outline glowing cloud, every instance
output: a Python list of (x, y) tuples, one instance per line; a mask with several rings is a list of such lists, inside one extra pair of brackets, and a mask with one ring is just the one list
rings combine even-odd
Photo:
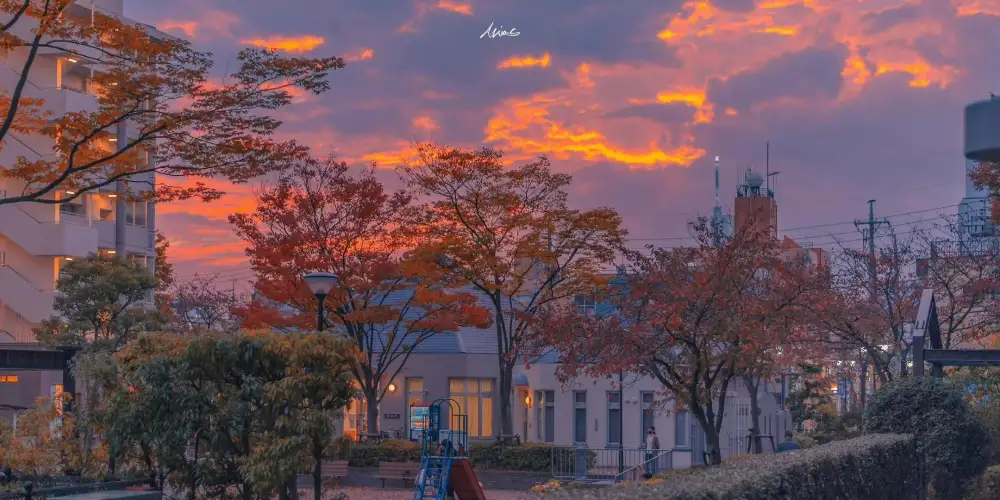
[(517, 56), (506, 59), (497, 64), (497, 69), (523, 68), (528, 67), (537, 67), (546, 68), (550, 66), (551, 62), (551, 54), (547, 52), (540, 57), (526, 56), (521, 57)]
[(192, 39), (196, 37), (198, 23), (194, 21), (177, 21), (168, 19), (158, 23), (158, 28), (164, 31), (180, 31), (188, 38)]
[(422, 116), (415, 118), (412, 122), (412, 127), (428, 131), (435, 130), (439, 128), (438, 124), (430, 117), (426, 116)]
[(346, 55), (345, 60), (354, 62), (372, 59), (374, 56), (374, 51), (371, 49), (363, 49), (355, 53), (347, 56)]
[(294, 53), (303, 53), (311, 51), (325, 43), (324, 37), (307, 35), (293, 37), (273, 36), (263, 39), (252, 39), (240, 41), (243, 43), (259, 47)]
[(464, 15), (473, 15), (472, 7), (470, 5), (448, 0), (439, 0), (435, 6), (439, 9), (444, 10)]

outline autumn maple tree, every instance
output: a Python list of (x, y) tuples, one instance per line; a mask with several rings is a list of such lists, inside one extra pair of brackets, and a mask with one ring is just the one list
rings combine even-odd
[(899, 374), (907, 371), (905, 360), (912, 345), (906, 334), (917, 313), (922, 287), (916, 275), (916, 248), (910, 239), (892, 238), (893, 245), (877, 248), (874, 256), (867, 250), (841, 247), (832, 260), (831, 285), (824, 296), (811, 304), (815, 326), (824, 332), (828, 347), (842, 359), (859, 361), (860, 396), (862, 407), (866, 404), (869, 373), (869, 366), (880, 385), (890, 382)]
[(172, 329), (180, 333), (191, 334), (207, 331), (218, 331), (228, 333), (236, 333), (242, 324), (239, 309), (245, 306), (243, 297), (232, 291), (219, 289), (214, 285), (218, 277), (211, 275), (202, 276), (196, 274), (190, 281), (175, 284), (170, 291), (170, 297), (173, 315), (170, 325)]
[(414, 249), (420, 246), (419, 221), (421, 210), (406, 191), (388, 192), (371, 170), (354, 171), (330, 157), (324, 161), (303, 160), (282, 175), (277, 184), (261, 189), (254, 212), (230, 216), (237, 233), (246, 243), (251, 266), (257, 276), (256, 288), (259, 299), (245, 311), (245, 326), (271, 325), (309, 329), (316, 328), (318, 301), (303, 280), (305, 273), (320, 271), (337, 274), (339, 282), (325, 299), (326, 323), (352, 340), (361, 352), (353, 373), (367, 404), (366, 425), (369, 433), (377, 432), (379, 403), (415, 348), (440, 332), (454, 332), (464, 325), (489, 325), (489, 317), (472, 295), (461, 291), (435, 266), (414, 257)]
[(960, 218), (949, 218), (937, 226), (914, 233), (913, 244), (919, 256), (916, 263), (918, 279), (924, 287), (933, 289), (942, 339), (942, 349), (950, 349), (962, 344), (983, 343), (1000, 329), (1000, 313), (997, 309), (997, 254), (1000, 249), (993, 239), (970, 239), (964, 236), (965, 228)]
[(481, 300), (491, 307), (498, 348), (501, 435), (513, 436), (512, 396), (513, 370), (530, 345), (532, 317), (549, 304), (593, 292), (603, 271), (614, 262), (624, 244), (626, 232), (616, 211), (610, 208), (579, 210), (570, 207), (566, 198), (572, 176), (553, 172), (546, 157), (522, 165), (504, 166), (502, 151), (489, 148), (475, 150), (446, 148), (425, 143), (418, 145), (420, 161), (399, 167), (399, 172), (415, 191), (431, 200), (422, 228), (428, 243), (421, 250), (425, 259), (448, 271), (455, 280), (473, 288)]
[(802, 275), (806, 270), (783, 259), (781, 247), (763, 233), (744, 228), (721, 245), (713, 232), (703, 221), (694, 227), (698, 246), (671, 249), (649, 248), (649, 252), (629, 251), (627, 264), (619, 268), (619, 279), (623, 284), (615, 302), (616, 312), (599, 317), (583, 316), (566, 307), (549, 309), (538, 332), (562, 354), (558, 374), (565, 382), (580, 374), (601, 379), (622, 371), (650, 376), (661, 383), (665, 392), (679, 407), (690, 411), (706, 435), (706, 450), (713, 464), (721, 463), (720, 439), (725, 411), (727, 389), (736, 378), (748, 373), (759, 379), (774, 367), (792, 362), (777, 350), (793, 341), (787, 331), (776, 327), (797, 321), (803, 305), (813, 296), (812, 278)]
[[(13, 152), (2, 169), (9, 183), (0, 204), (21, 202), (64, 203), (109, 185), (133, 197), (155, 197), (160, 200), (196, 198), (209, 201), (224, 194), (207, 180), (219, 178), (239, 183), (282, 168), (288, 161), (307, 155), (306, 148), (293, 141), (278, 141), (272, 136), (281, 123), (270, 112), (291, 103), (290, 90), (320, 93), (328, 89), (327, 72), (344, 66), (341, 58), (285, 58), (268, 49), (245, 49), (238, 55), (239, 67), (220, 83), (209, 81), (212, 54), (195, 51), (187, 41), (177, 39), (70, 0), (1, 0), (0, 17), (5, 18), (0, 36), (0, 49), (16, 75), (0, 94), (0, 109), (4, 110), (0, 130), (2, 148)], [(94, 96), (92, 109), (53, 114), (51, 101), (73, 90)], [(32, 76), (54, 67), (63, 72), (60, 89), (44, 89), (32, 81)]]

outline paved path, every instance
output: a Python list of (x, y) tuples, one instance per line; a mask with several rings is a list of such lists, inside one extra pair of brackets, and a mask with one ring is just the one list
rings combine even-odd
[[(548, 471), (542, 473), (528, 472), (481, 470), (476, 470), (478, 480), (482, 483), (485, 490), (498, 491), (518, 491), (525, 492), (537, 484), (546, 482), (552, 477)], [(348, 477), (343, 480), (342, 484), (346, 487), (371, 487), (381, 489), (382, 480), (375, 478), (377, 468), (360, 468), (350, 467)], [(300, 476), (297, 483), (302, 488), (311, 488), (312, 482), (311, 476)], [(388, 487), (402, 488), (402, 481), (386, 481)], [(412, 483), (408, 483), (410, 487), (405, 489), (412, 492)]]
[[(368, 488), (347, 487), (336, 491), (342, 491), (347, 493), (350, 500), (413, 500), (413, 489)], [(487, 500), (528, 500), (539, 499), (540, 495), (533, 493), (522, 491), (484, 491)], [(300, 500), (310, 500), (313, 498), (311, 489), (309, 490), (299, 490), (299, 496)]]

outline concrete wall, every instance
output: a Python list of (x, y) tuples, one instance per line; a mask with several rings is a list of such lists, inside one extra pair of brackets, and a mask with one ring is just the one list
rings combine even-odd
[[(0, 375), (6, 376), (13, 375), (18, 377), (18, 383), (0, 383), (0, 404), (30, 408), (34, 408), (36, 397), (50, 397), (52, 386), (63, 384), (63, 371), (37, 371), (15, 370), (0, 370)], [(0, 407), (0, 418), (9, 422), (13, 422), (14, 410)], [(18, 414), (23, 413), (18, 410)]]

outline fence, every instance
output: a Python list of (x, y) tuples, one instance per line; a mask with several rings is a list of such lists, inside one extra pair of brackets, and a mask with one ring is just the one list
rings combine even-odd
[(689, 451), (665, 450), (653, 450), (641, 448), (608, 448), (564, 447), (555, 446), (552, 450), (552, 476), (556, 479), (584, 481), (615, 481), (640, 479), (644, 474), (652, 474), (673, 469), (674, 464), (673, 457), (674, 453), (690, 453)]

